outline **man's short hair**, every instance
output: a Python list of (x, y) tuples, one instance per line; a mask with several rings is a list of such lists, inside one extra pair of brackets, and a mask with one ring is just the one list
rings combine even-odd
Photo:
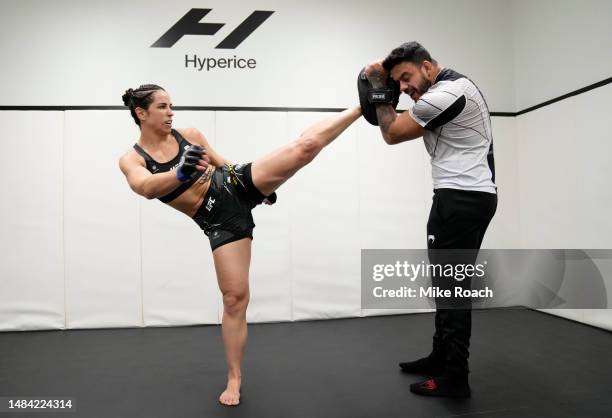
[(419, 43), (415, 41), (407, 42), (392, 50), (390, 54), (383, 60), (383, 66), (388, 72), (396, 65), (402, 62), (411, 62), (417, 65), (421, 65), (425, 60), (435, 64), (436, 62), (431, 56), (429, 52)]

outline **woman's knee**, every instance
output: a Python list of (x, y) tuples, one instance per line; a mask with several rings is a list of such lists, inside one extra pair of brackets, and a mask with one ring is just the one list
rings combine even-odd
[(320, 150), (318, 143), (314, 137), (310, 136), (302, 136), (296, 140), (295, 145), (296, 150), (298, 154), (298, 158), (302, 165), (307, 164), (313, 160)]
[(249, 301), (249, 295), (248, 291), (228, 291), (223, 293), (223, 298), (224, 310), (230, 314), (235, 313), (240, 313), (245, 312)]

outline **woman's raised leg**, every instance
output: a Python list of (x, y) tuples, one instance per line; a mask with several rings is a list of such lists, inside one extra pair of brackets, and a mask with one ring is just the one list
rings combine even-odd
[(262, 194), (268, 196), (301, 168), (308, 164), (323, 148), (329, 144), (356, 120), (361, 116), (360, 106), (347, 109), (336, 115), (318, 122), (306, 129), (299, 138), (262, 158), (254, 161), (251, 168), (252, 179), (255, 186)]

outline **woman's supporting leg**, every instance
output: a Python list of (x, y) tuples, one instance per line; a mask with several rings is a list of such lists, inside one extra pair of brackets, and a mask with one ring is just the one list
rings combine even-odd
[(222, 246), (213, 251), (213, 256), (219, 287), (222, 293), (224, 309), (222, 323), (222, 332), (228, 368), (228, 378), (226, 390), (220, 395), (219, 400), (223, 405), (238, 405), (240, 398), (241, 372), (240, 367), (247, 339), (247, 332), (246, 311), (249, 300), (249, 285), (248, 280), (251, 255), (251, 238), (246, 238)]
[(359, 107), (347, 109), (336, 115), (318, 122), (306, 129), (299, 138), (264, 157), (253, 162), (251, 170), (253, 183), (262, 194), (268, 196), (301, 168), (310, 163), (322, 149), (329, 144), (356, 120), (362, 115)]

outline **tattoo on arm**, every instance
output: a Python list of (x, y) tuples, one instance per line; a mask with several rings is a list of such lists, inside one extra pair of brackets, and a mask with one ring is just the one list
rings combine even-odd
[(397, 117), (397, 113), (390, 104), (378, 104), (376, 107), (377, 116), (380, 128), (383, 133), (384, 134), (388, 133), (390, 127)]
[(212, 174), (214, 170), (213, 166), (209, 166), (206, 170), (207, 171), (203, 172), (199, 179), (200, 184), (201, 183), (205, 183), (211, 179), (212, 175)]
[(374, 70), (369, 76), (368, 78), (373, 88), (380, 88), (384, 87), (386, 83), (386, 79), (385, 76), (382, 71), (376, 70)]

